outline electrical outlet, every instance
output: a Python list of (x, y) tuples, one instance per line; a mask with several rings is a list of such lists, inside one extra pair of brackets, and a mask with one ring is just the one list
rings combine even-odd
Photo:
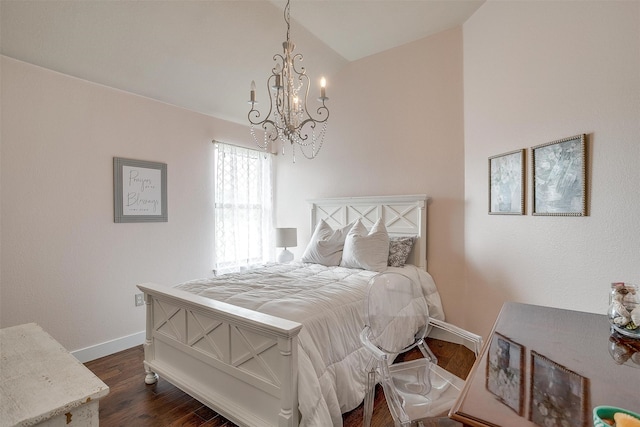
[(142, 293), (138, 293), (140, 294), (135, 294), (135, 306), (140, 306), (144, 305), (144, 298)]

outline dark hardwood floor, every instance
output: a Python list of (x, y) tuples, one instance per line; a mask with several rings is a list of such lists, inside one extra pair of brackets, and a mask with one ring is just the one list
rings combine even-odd
[[(142, 345), (86, 363), (85, 365), (110, 387), (110, 393), (99, 402), (100, 411), (99, 415), (101, 427), (163, 427), (176, 426), (231, 427), (235, 425), (204, 405), (161, 378), (155, 385), (146, 385), (144, 381), (143, 356)], [(473, 364), (474, 354), (463, 346), (437, 340), (429, 340), (428, 344), (438, 359), (439, 365), (465, 379)], [(372, 426), (393, 426), (382, 390), (379, 385), (376, 394)], [(343, 415), (344, 427), (353, 427), (362, 425), (362, 404), (358, 408)], [(432, 425), (444, 426), (461, 425), (448, 420), (444, 420), (439, 424), (425, 422), (425, 427)], [(415, 358), (418, 351), (408, 353), (406, 359)]]

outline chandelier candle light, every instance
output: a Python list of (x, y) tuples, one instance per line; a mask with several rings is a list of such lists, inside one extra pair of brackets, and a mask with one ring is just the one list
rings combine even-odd
[[(275, 54), (273, 58), (276, 64), (267, 80), (267, 89), (269, 96), (269, 110), (265, 118), (260, 121), (261, 113), (256, 108), (256, 88), (255, 81), (251, 81), (250, 92), (250, 100), (251, 108), (248, 117), (251, 127), (251, 132), (257, 145), (262, 149), (268, 152), (272, 152), (272, 144), (276, 144), (279, 139), (282, 144), (282, 151), (284, 155), (286, 142), (291, 144), (293, 159), (295, 163), (295, 146), (298, 145), (303, 155), (309, 159), (315, 158), (322, 146), (325, 134), (329, 111), (325, 104), (328, 99), (326, 95), (326, 80), (322, 77), (319, 101), (322, 105), (317, 109), (315, 118), (309, 114), (307, 104), (310, 82), (304, 67), (296, 67), (304, 59), (301, 54), (293, 54), (295, 44), (290, 41), (290, 0), (287, 1), (284, 11), (284, 18), (287, 25), (286, 40), (283, 44), (283, 54)], [(260, 141), (255, 132), (255, 126), (260, 126), (264, 131), (264, 142)], [(320, 128), (316, 135), (316, 127), (320, 123)]]

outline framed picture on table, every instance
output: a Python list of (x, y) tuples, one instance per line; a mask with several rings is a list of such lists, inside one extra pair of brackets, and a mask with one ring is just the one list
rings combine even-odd
[(529, 419), (538, 426), (545, 426), (552, 425), (572, 427), (584, 427), (588, 422), (586, 393), (587, 387), (587, 379), (542, 355), (532, 350), (531, 357), (530, 406)]
[(491, 393), (501, 402), (513, 410), (519, 415), (523, 415), (524, 403), (524, 359), (525, 355), (523, 346), (496, 332), (495, 332), (492, 338), (488, 354), (486, 372), (486, 388)]

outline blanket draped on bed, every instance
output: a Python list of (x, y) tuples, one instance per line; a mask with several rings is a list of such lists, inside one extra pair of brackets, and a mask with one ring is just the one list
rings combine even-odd
[[(299, 335), (298, 396), (301, 426), (342, 426), (342, 413), (352, 410), (360, 404), (364, 398), (366, 379), (364, 371), (371, 355), (361, 346), (359, 335), (364, 325), (364, 304), (368, 281), (378, 273), (366, 270), (337, 267), (328, 267), (317, 264), (290, 263), (270, 265), (243, 273), (232, 274), (186, 282), (176, 287), (188, 292), (301, 323), (303, 327)], [(389, 267), (389, 271), (401, 272), (421, 284), (427, 300), (431, 317), (445, 320), (439, 295), (434, 282), (430, 275), (414, 266), (407, 265), (402, 268)], [(406, 330), (407, 334), (412, 336), (414, 331)]]

